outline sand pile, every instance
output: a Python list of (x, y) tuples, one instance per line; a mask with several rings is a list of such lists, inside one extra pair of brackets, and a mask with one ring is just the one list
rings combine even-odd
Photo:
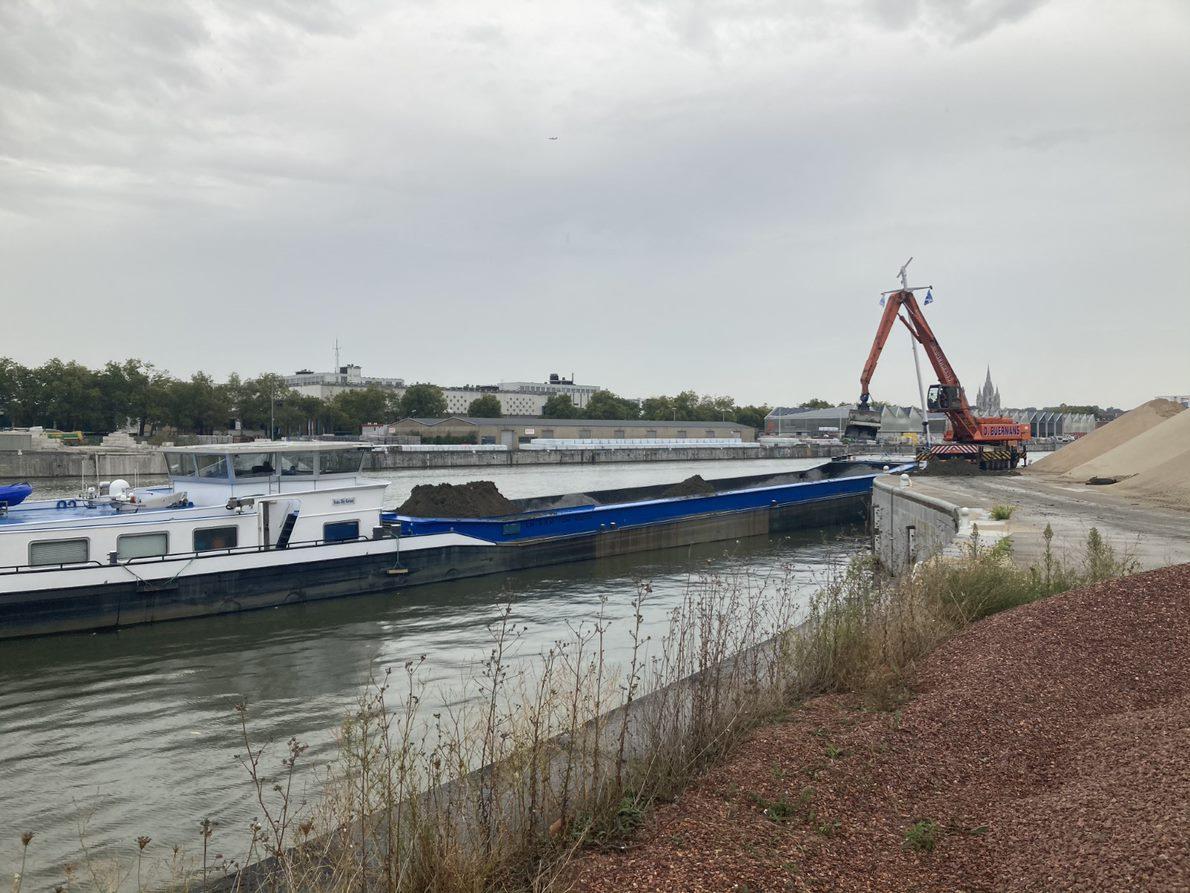
[[(1126, 495), (1133, 495), (1190, 509), (1190, 449), (1172, 458), (1112, 487), (1112, 491)], [(1190, 413), (1185, 413), (1186, 418), (1190, 418)]]
[(1065, 477), (1085, 482), (1091, 478), (1122, 479), (1144, 474), (1181, 456), (1190, 462), (1190, 413), (1182, 412), (1169, 418), (1090, 460), (1076, 466), (1066, 473)]
[(1028, 466), (1029, 471), (1063, 474), (1102, 455), (1180, 413), (1183, 408), (1178, 404), (1164, 399), (1154, 399), (1132, 410), (1100, 428)]
[(410, 498), (397, 509), (398, 513), (415, 517), (454, 518), (466, 518), (508, 515), (518, 511), (517, 506), (502, 495), (492, 481), (473, 481), (466, 484), (454, 485), (445, 483), (434, 485), (418, 485), (413, 488)]
[(678, 497), (712, 495), (716, 492), (713, 486), (696, 474), (666, 489), (663, 493), (663, 497)]

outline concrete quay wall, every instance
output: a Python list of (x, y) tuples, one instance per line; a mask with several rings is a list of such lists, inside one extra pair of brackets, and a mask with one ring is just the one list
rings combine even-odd
[(393, 451), (371, 454), (364, 466), (370, 471), (409, 468), (470, 467), (631, 463), (663, 461), (702, 461), (789, 458), (829, 458), (846, 454), (845, 447), (809, 444), (766, 447), (755, 449), (727, 449), (712, 447), (686, 448), (644, 448), (618, 449), (508, 451)]
[[(817, 445), (788, 445), (756, 449), (721, 449), (713, 447), (665, 449), (608, 449), (553, 451), (454, 451), (370, 453), (363, 466), (370, 471), (411, 468), (471, 467), (595, 464), (667, 461), (684, 461), (791, 458), (828, 458), (845, 454), (844, 447)], [(45, 451), (32, 450), (0, 452), (0, 482), (64, 479), (104, 479), (165, 476), (167, 471), (163, 456), (155, 451), (118, 452), (71, 447)]]
[(89, 480), (123, 478), (132, 479), (139, 476), (165, 476), (167, 471), (163, 456), (156, 451), (114, 452), (91, 450), (80, 446), (41, 451), (0, 452), (0, 482), (27, 481), (51, 479), (79, 479), (84, 476)]
[(916, 491), (912, 486), (902, 487), (897, 479), (876, 478), (873, 485), (871, 516), (873, 552), (890, 573), (897, 575), (912, 567), (916, 563), (944, 552), (959, 534), (962, 520), (959, 507), (942, 499)]

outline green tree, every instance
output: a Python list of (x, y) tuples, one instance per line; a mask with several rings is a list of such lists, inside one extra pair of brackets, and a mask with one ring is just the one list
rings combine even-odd
[(376, 423), (385, 421), (389, 418), (388, 395), (382, 388), (371, 386), (364, 388), (354, 388), (343, 391), (336, 395), (331, 402), (341, 415), (343, 421), (352, 433), (359, 433), (364, 423)]
[(404, 417), (415, 417), (432, 418), (443, 417), (447, 415), (447, 404), (445, 396), (441, 388), (435, 385), (422, 383), (409, 386), (400, 402), (400, 409), (399, 416)]
[(21, 403), (22, 391), (27, 369), (18, 363), (6, 357), (0, 357), (0, 424), (14, 426), (22, 423), (22, 408)]
[(636, 402), (618, 396), (607, 390), (599, 390), (593, 393), (586, 407), (585, 416), (592, 419), (615, 420), (627, 420), (639, 418), (640, 408)]
[(813, 398), (798, 405), (800, 408), (811, 409), (824, 409), (831, 408), (836, 405), (820, 399), (818, 398)]
[(65, 363), (55, 358), (32, 371), (26, 380), (27, 384), (37, 383), (37, 394), (34, 404), (36, 408), (36, 424), (68, 430), (96, 431), (104, 428), (101, 387), (98, 376), (91, 370), (75, 362)]
[(468, 415), (473, 417), (494, 419), (502, 417), (502, 408), (499, 400), (494, 394), (484, 394), (484, 395), (470, 402), (468, 409)]
[(231, 416), (231, 405), (227, 390), (224, 386), (216, 385), (211, 377), (205, 373), (199, 372), (193, 375), (189, 381), (172, 381), (169, 388), (167, 417), (170, 424), (182, 431), (191, 431), (201, 434), (211, 433), (225, 428)]
[(765, 418), (772, 409), (767, 405), (750, 405), (738, 407), (735, 418), (739, 423), (750, 426), (757, 429), (763, 429)]
[(641, 418), (648, 420), (662, 421), (676, 419), (676, 411), (672, 399), (666, 396), (647, 397), (641, 404)]
[(542, 414), (544, 418), (563, 419), (579, 418), (581, 414), (579, 409), (568, 394), (554, 394), (547, 399), (544, 404)]

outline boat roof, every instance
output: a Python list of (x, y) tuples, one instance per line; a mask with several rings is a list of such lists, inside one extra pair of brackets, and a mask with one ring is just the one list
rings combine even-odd
[(364, 442), (318, 441), (276, 441), (259, 440), (248, 442), (162, 447), (164, 451), (174, 452), (210, 454), (217, 453), (302, 452), (300, 453), (332, 451), (371, 449), (372, 445)]

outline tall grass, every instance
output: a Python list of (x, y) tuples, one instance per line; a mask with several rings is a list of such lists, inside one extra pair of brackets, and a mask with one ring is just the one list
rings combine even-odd
[(959, 560), (934, 559), (920, 564), (909, 574), (896, 580), (883, 577), (864, 559), (854, 561), (845, 574), (815, 595), (804, 636), (797, 638), (795, 663), (808, 691), (859, 691), (881, 703), (901, 696), (918, 660), (943, 640), (968, 625), (993, 614), (1073, 588), (1137, 572), (1140, 564), (1127, 552), (1119, 553), (1092, 527), (1076, 563), (1059, 558), (1053, 550), (1053, 531), (1048, 525), (1044, 533), (1045, 549), (1040, 563), (1024, 568), (1012, 560), (1012, 541), (1008, 537), (985, 546), (976, 527)]
[(337, 761), (323, 774), (322, 796), (304, 801), (294, 794), (294, 779), (308, 770), (305, 746), (293, 738), (280, 750), (253, 740), (251, 705), (236, 705), (248, 791), (259, 815), (238, 839), (204, 818), (191, 861), (175, 849), (151, 882), (142, 878), (151, 843), (140, 837), (134, 860), (105, 883), (92, 871), (93, 888), (182, 889), (204, 886), (225, 890), (544, 891), (556, 888), (572, 855), (583, 848), (617, 846), (646, 819), (650, 804), (673, 797), (704, 767), (730, 750), (748, 728), (779, 717), (801, 698), (825, 691), (860, 691), (883, 703), (903, 695), (916, 662), (941, 640), (982, 617), (1077, 585), (1136, 570), (1134, 562), (1118, 555), (1092, 530), (1078, 564), (1067, 564), (1048, 550), (1038, 567), (1014, 566), (1009, 540), (987, 548), (976, 535), (960, 561), (929, 561), (901, 580), (888, 580), (866, 557), (849, 562), (807, 604), (789, 571), (761, 579), (744, 572), (696, 578), (657, 639), (647, 634), (643, 620), (651, 587), (639, 583), (628, 622), (628, 657), (617, 664), (607, 660), (609, 617), (603, 609), (529, 661), (519, 652), (524, 630), (509, 604), (490, 628), (490, 649), (469, 679), (465, 696), (433, 712), (423, 708), (424, 657), (372, 681), (341, 725)]

